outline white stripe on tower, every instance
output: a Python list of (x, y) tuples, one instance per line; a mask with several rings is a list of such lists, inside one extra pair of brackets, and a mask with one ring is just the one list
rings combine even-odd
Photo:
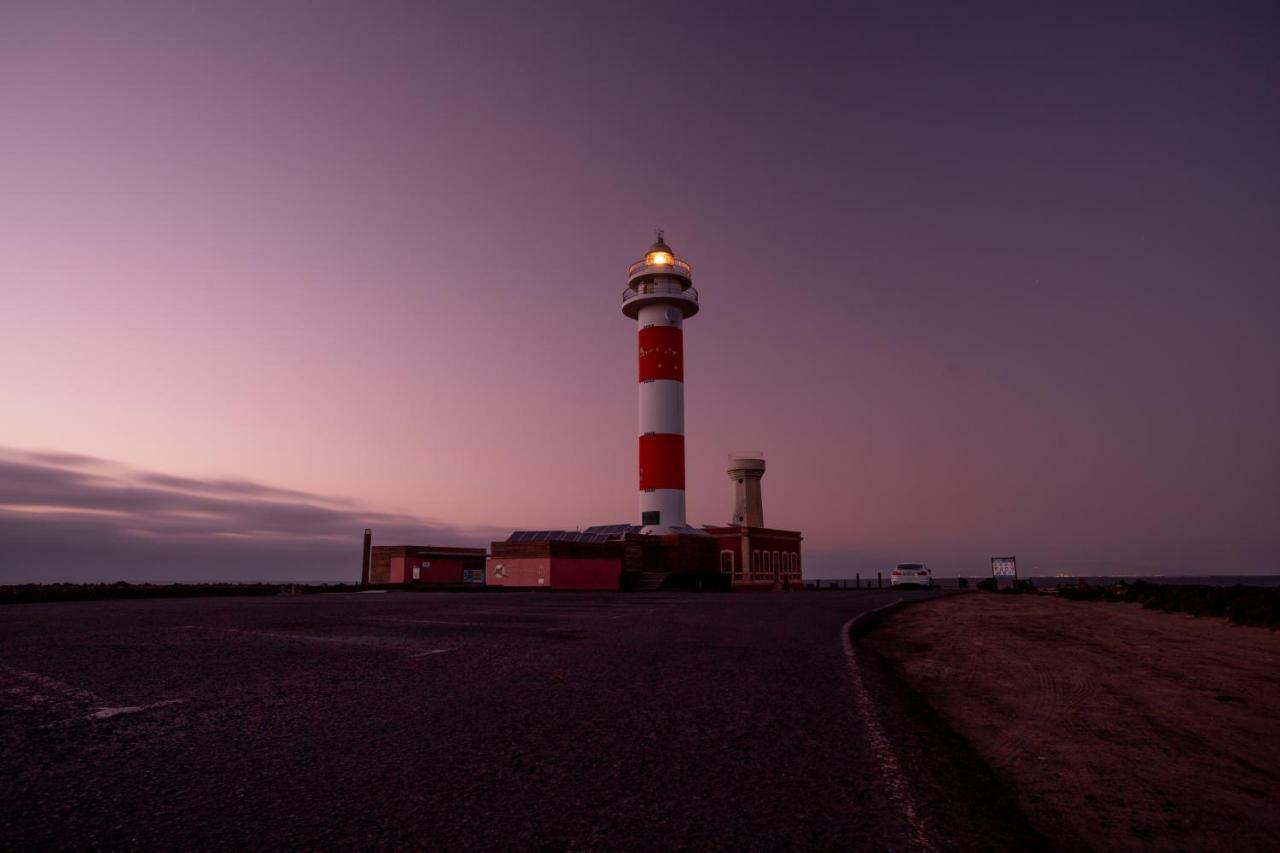
[(642, 381), (639, 387), (639, 435), (659, 433), (676, 434), (683, 434), (683, 383), (675, 380), (661, 379), (646, 382)]

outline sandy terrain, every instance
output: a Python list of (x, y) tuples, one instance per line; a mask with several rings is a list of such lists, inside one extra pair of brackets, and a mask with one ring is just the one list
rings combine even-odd
[(1280, 632), (1232, 626), (1222, 621), (1145, 611), (1135, 605), (1068, 601), (1049, 597), (978, 594), (953, 597), (906, 608), (888, 619), (864, 641), (896, 663), (903, 675), (999, 775), (1034, 826), (1064, 849), (1280, 850)]

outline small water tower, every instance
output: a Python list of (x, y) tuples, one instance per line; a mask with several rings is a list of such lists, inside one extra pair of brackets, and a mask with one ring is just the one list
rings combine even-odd
[(735, 504), (732, 524), (749, 527), (764, 527), (763, 516), (761, 482), (766, 467), (763, 453), (730, 453), (727, 474), (735, 483)]

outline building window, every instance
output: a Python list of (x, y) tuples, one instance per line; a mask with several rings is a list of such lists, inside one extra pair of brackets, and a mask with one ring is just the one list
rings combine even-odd
[(722, 550), (720, 553), (720, 571), (723, 573), (731, 573), (734, 569), (734, 555), (732, 550)]
[(751, 572), (755, 574), (759, 573), (761, 569), (761, 556), (759, 550), (753, 550), (751, 558)]
[(800, 574), (800, 561), (798, 552), (792, 552), (791, 556), (793, 572), (798, 575)]
[(779, 551), (773, 551), (773, 566), (774, 574), (777, 575), (781, 569), (781, 556)]

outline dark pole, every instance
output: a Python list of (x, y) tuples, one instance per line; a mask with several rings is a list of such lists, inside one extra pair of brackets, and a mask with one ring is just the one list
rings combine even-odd
[(881, 572), (877, 572), (877, 589), (882, 588), (882, 581)]
[(856, 573), (855, 578), (855, 589), (860, 589), (860, 573)]
[(371, 528), (365, 528), (363, 538), (363, 551), (362, 564), (361, 585), (368, 585), (370, 581), (371, 548), (372, 532)]

